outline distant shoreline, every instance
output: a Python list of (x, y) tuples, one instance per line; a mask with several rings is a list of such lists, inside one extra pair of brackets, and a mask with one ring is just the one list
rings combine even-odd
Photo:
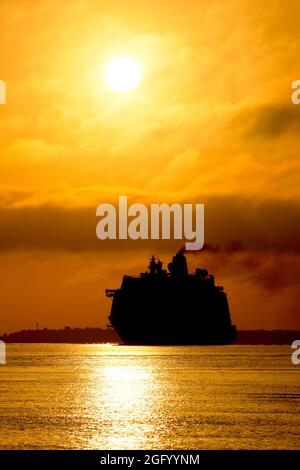
[[(6, 343), (36, 343), (90, 344), (119, 343), (120, 339), (116, 333), (112, 328), (74, 328), (66, 327), (62, 329), (49, 329), (23, 330), (2, 335), (0, 339)], [(241, 345), (290, 345), (296, 339), (300, 339), (300, 331), (292, 330), (241, 330), (237, 332), (237, 340), (232, 344)]]

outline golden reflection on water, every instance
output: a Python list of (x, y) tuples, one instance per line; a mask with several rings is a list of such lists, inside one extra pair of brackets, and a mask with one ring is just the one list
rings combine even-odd
[[(296, 377), (291, 371), (289, 358), (285, 353), (280, 358), (277, 353), (269, 355), (261, 347), (256, 350), (230, 347), (182, 347), (112, 347), (106, 350), (98, 346), (97, 353), (102, 350), (101, 362), (97, 368), (93, 367), (88, 374), (87, 389), (94, 425), (88, 432), (86, 447), (92, 449), (157, 449), (162, 448), (176, 449), (261, 448), (263, 440), (266, 448), (275, 447), (284, 428), (287, 436), (284, 446), (289, 447), (294, 438), (291, 434), (293, 430), (289, 420), (298, 421), (292, 414), (295, 406), (299, 403), (294, 385)], [(286, 383), (290, 383), (292, 404), (286, 401)]]
[(153, 412), (157, 412), (159, 407), (157, 390), (160, 385), (154, 378), (152, 367), (134, 366), (127, 365), (121, 366), (113, 365), (98, 369), (96, 373), (97, 377), (93, 384), (94, 388), (93, 396), (95, 417), (98, 414), (99, 423), (104, 421), (105, 425), (105, 432), (92, 437), (89, 442), (89, 447), (93, 448), (101, 446), (107, 449), (121, 449), (146, 448), (149, 441), (149, 435), (154, 436), (156, 430), (152, 418)]
[(261, 449), (300, 449), (300, 399), (299, 386), (300, 368), (291, 365), (290, 347), (280, 346), (172, 347), (138, 347), (102, 345), (21, 345), (8, 345), (8, 364), (0, 370), (0, 416), (0, 448), (9, 449)]

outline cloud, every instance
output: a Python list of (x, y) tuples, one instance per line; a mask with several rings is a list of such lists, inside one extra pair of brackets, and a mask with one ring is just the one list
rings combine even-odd
[(233, 126), (235, 128), (240, 127), (244, 129), (244, 135), (248, 138), (259, 137), (267, 139), (271, 138), (276, 138), (289, 131), (293, 131), (296, 133), (300, 131), (300, 111), (297, 107), (290, 104), (281, 105), (277, 105), (273, 103), (263, 105), (259, 105), (254, 108), (248, 107), (237, 112), (229, 123), (229, 127)]
[(16, 139), (6, 150), (10, 158), (10, 165), (12, 162), (16, 165), (26, 162), (27, 163), (33, 163), (34, 165), (41, 164), (50, 159), (52, 165), (57, 163), (58, 159), (68, 156), (68, 150), (63, 146), (59, 144), (50, 144), (40, 139)]
[[(131, 2), (89, 0), (28, 2), (14, 1), (0, 5), (1, 78), (7, 83), (8, 104), (1, 108), (0, 254), (2, 258), (2, 281), (6, 282), (2, 297), (9, 291), (7, 320), (15, 318), (18, 308), (30, 319), (45, 307), (45, 319), (60, 318), (73, 305), (79, 322), (87, 300), (97, 291), (94, 263), (86, 270), (87, 257), (101, 259), (99, 270), (106, 270), (115, 251), (113, 270), (119, 275), (132, 263), (151, 253), (175, 252), (183, 242), (100, 242), (95, 235), (97, 205), (103, 202), (116, 202), (117, 194), (128, 194), (132, 202), (205, 202), (205, 241), (211, 248), (194, 257), (198, 262), (203, 259), (213, 271), (226, 281), (225, 286), (232, 298), (233, 311), (243, 328), (252, 325), (273, 326), (273, 315), (278, 325), (292, 325), (299, 310), (295, 283), (299, 249), (299, 108), (290, 104), (291, 81), (299, 78), (299, 0), (274, 1), (266, 8), (262, 1), (213, 0), (184, 2), (180, 0), (142, 2), (135, 0)], [(134, 56), (143, 68), (143, 79), (134, 93), (122, 97), (108, 91), (102, 78), (104, 65), (112, 56), (124, 53)], [(35, 270), (34, 282), (27, 271), (27, 260), (21, 268), (23, 258), (34, 260), (42, 253), (57, 262)], [(21, 289), (25, 278), (27, 282), (19, 306), (15, 305), (16, 282)], [(49, 286), (57, 292), (53, 307), (49, 307)], [(90, 307), (96, 320), (98, 316), (98, 300)], [(15, 269), (8, 277), (7, 269), (14, 258)], [(31, 302), (37, 295), (40, 289), (40, 303)], [(64, 285), (75, 288), (67, 294)], [(71, 260), (78, 257), (75, 270)], [(75, 271), (74, 282), (67, 282)], [(107, 253), (108, 264), (102, 263)], [(144, 269), (144, 261), (136, 269)], [(120, 267), (120, 256), (125, 263)]]
[[(182, 244), (178, 241), (120, 241), (116, 240), (102, 242), (96, 238), (95, 230), (98, 219), (95, 214), (97, 205), (104, 202), (113, 202), (116, 206), (119, 202), (115, 199), (98, 200), (96, 206), (82, 206), (47, 203), (33, 206), (27, 204), (23, 205), (20, 200), (23, 196), (13, 194), (10, 199), (6, 194), (6, 203), (0, 206), (0, 217), (2, 228), (0, 232), (0, 244), (1, 250), (23, 249), (27, 250), (38, 249), (77, 250), (128, 249), (144, 249), (148, 247), (179, 249)], [(204, 197), (200, 195), (192, 201), (180, 201), (182, 202), (205, 203), (205, 243), (218, 246), (222, 250), (236, 251), (236, 246), (251, 250), (300, 253), (300, 223), (299, 219), (300, 205), (297, 200), (269, 200), (261, 201), (256, 199), (237, 197)], [(139, 201), (143, 203), (143, 197), (130, 197), (129, 204)], [(150, 202), (160, 203), (173, 201), (157, 199)]]

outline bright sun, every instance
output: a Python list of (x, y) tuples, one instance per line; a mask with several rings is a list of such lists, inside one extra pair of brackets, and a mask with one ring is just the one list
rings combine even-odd
[(105, 69), (105, 79), (109, 87), (113, 90), (122, 93), (130, 91), (137, 86), (140, 81), (141, 77), (141, 69), (138, 63), (133, 59), (129, 57), (125, 56), (120, 56), (112, 59), (107, 65)]

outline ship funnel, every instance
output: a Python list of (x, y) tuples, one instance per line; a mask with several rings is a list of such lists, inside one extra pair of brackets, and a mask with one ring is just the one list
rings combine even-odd
[(171, 263), (169, 263), (168, 268), (171, 274), (171, 275), (178, 276), (187, 276), (188, 274), (188, 270), (186, 258), (184, 254), (180, 252), (178, 252), (174, 257), (173, 255), (173, 259)]

